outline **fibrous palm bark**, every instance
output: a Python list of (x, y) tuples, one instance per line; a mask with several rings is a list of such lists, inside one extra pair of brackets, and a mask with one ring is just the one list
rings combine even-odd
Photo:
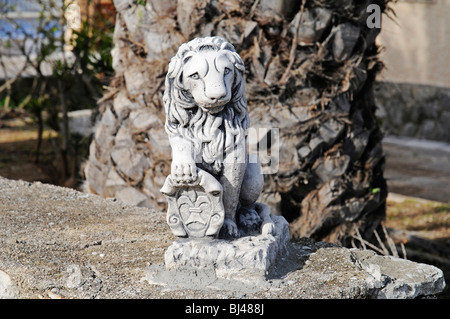
[(196, 37), (216, 35), (224, 37), (234, 45), (246, 64), (246, 87), (249, 113), (252, 127), (279, 128), (279, 165), (276, 174), (265, 174), (265, 188), (261, 200), (271, 205), (274, 211), (284, 215), (291, 225), (291, 234), (295, 237), (308, 237), (342, 243), (357, 230), (368, 240), (385, 216), (386, 183), (383, 174), (384, 157), (381, 146), (382, 135), (376, 120), (372, 88), (377, 72), (382, 68), (375, 39), (380, 30), (367, 25), (368, 14), (367, 5), (375, 3), (383, 13), (389, 0), (367, 1), (345, 0), (270, 1), (266, 0), (247, 1), (229, 0), (148, 0), (144, 3), (128, 0), (115, 0), (114, 4), (118, 12), (114, 38), (113, 62), (116, 75), (109, 90), (99, 103), (100, 115), (84, 170), (86, 178), (86, 190), (107, 197), (115, 197), (133, 204), (164, 209), (166, 204), (159, 190), (170, 169), (171, 152), (163, 125), (165, 120), (162, 99), (165, 75), (169, 61), (181, 44)]

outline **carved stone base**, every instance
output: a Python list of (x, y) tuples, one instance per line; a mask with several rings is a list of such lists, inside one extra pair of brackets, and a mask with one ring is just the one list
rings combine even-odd
[(240, 280), (244, 282), (250, 282), (256, 279), (264, 278), (268, 271), (285, 252), (286, 246), (290, 239), (288, 223), (282, 216), (269, 215), (274, 223), (274, 231), (270, 234), (262, 234), (254, 236), (246, 236), (233, 240), (209, 239), (179, 239), (172, 244), (165, 252), (165, 265), (167, 270), (173, 270), (184, 267), (203, 269), (213, 269), (217, 278)]

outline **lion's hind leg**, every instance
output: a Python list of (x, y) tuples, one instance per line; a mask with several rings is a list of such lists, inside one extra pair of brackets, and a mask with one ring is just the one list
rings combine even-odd
[(262, 220), (261, 227), (260, 225), (260, 230), (261, 234), (266, 235), (268, 234), (275, 235), (275, 226), (274, 222), (271, 217), (270, 208), (266, 205), (262, 203), (255, 203), (255, 208)]
[(273, 221), (270, 217), (270, 208), (263, 204), (256, 202), (264, 187), (264, 180), (260, 163), (256, 156), (250, 155), (242, 185), (240, 195), (240, 206), (237, 215), (237, 219), (239, 227), (244, 233), (249, 234), (261, 233), (264, 234), (272, 234), (274, 227)]
[(220, 235), (223, 238), (235, 238), (239, 237), (239, 231), (236, 222), (236, 213), (239, 203), (239, 196), (245, 171), (246, 163), (224, 163), (223, 175), (221, 176), (219, 181), (223, 188), (223, 201), (225, 212), (225, 217), (224, 224), (222, 227)]
[(262, 191), (264, 186), (264, 180), (262, 172), (261, 165), (256, 155), (248, 155), (248, 161), (245, 172), (240, 191), (239, 199), (241, 206), (252, 206), (256, 202)]

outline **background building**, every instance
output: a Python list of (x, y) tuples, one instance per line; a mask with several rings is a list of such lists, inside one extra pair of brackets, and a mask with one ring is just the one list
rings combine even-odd
[(450, 74), (449, 70), (450, 54), (450, 0), (400, 0), (390, 5), (396, 14), (390, 18), (384, 16), (382, 27), (378, 40), (384, 47), (381, 58), (386, 67), (378, 76), (378, 84), (376, 92), (378, 110), (377, 114), (381, 119), (384, 130), (389, 134), (399, 135), (450, 142)]

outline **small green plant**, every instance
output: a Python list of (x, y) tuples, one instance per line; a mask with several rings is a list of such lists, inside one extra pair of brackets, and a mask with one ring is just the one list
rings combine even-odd
[(372, 194), (375, 194), (380, 192), (380, 188), (374, 188), (371, 190)]

